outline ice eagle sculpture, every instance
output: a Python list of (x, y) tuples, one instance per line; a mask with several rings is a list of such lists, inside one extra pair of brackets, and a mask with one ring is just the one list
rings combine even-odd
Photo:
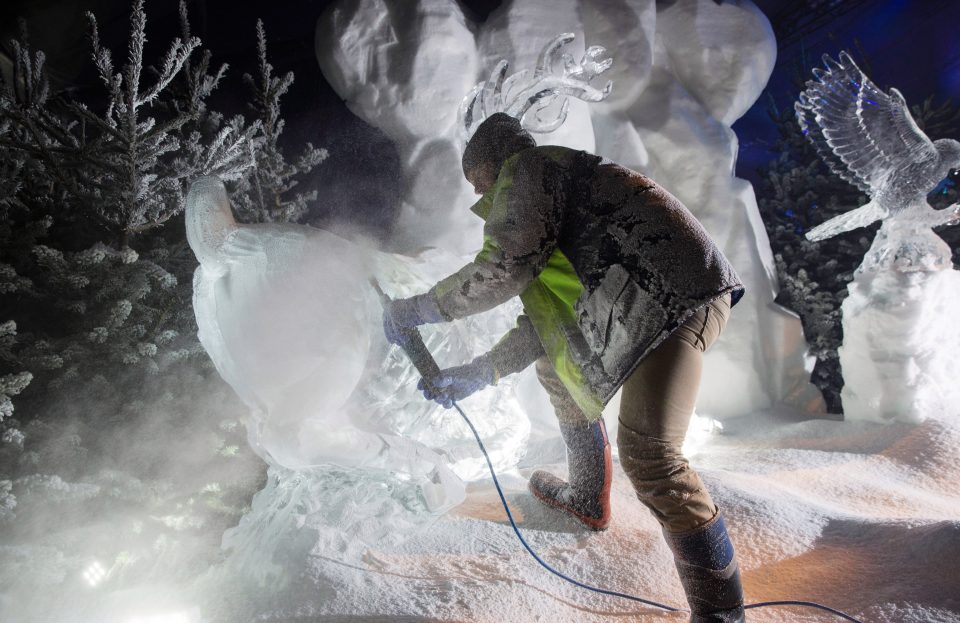
[(478, 83), (463, 99), (458, 114), (458, 126), (461, 140), (466, 143), (480, 124), (493, 113), (502, 112), (519, 119), (526, 130), (537, 133), (550, 133), (565, 123), (569, 106), (568, 95), (589, 102), (602, 101), (610, 94), (613, 82), (609, 81), (600, 89), (590, 85), (591, 81), (611, 67), (614, 59), (606, 57), (606, 49), (601, 46), (592, 46), (587, 49), (579, 62), (562, 49), (576, 38), (573, 33), (562, 33), (547, 43), (541, 51), (534, 70), (522, 70), (507, 77), (509, 63), (505, 60), (499, 61), (486, 81)]
[(901, 94), (892, 87), (887, 94), (879, 90), (844, 51), (837, 62), (824, 55), (825, 70), (817, 68), (795, 106), (800, 126), (833, 172), (866, 192), (871, 200), (865, 205), (827, 221), (806, 234), (810, 240), (820, 240), (881, 220), (881, 227), (847, 288), (848, 294), (842, 304), (843, 344), (837, 349), (844, 382), (841, 396), (845, 418), (855, 420), (916, 422), (931, 415), (955, 417), (960, 398), (955, 382), (958, 372), (955, 354), (960, 344), (953, 322), (960, 310), (960, 272), (953, 269), (951, 248), (931, 228), (960, 221), (956, 204), (945, 210), (933, 210), (925, 196), (960, 163), (960, 142), (947, 139), (932, 141), (917, 126)]
[[(956, 223), (960, 217), (957, 206), (941, 211), (933, 210), (926, 201), (926, 195), (953, 169), (960, 168), (960, 142), (950, 139), (930, 140), (915, 122), (901, 93), (893, 87), (885, 94), (857, 66), (847, 52), (840, 52), (837, 62), (827, 55), (822, 56), (825, 69), (813, 68), (814, 80), (809, 80), (794, 107), (800, 127), (831, 171), (868, 194), (871, 200), (861, 207), (833, 218), (810, 230), (806, 235), (809, 240), (818, 241), (883, 219), (881, 231), (862, 268), (866, 269), (892, 265), (903, 271), (930, 269), (950, 260), (943, 255), (944, 243), (929, 230), (933, 227)], [(939, 242), (928, 240), (931, 235)]]

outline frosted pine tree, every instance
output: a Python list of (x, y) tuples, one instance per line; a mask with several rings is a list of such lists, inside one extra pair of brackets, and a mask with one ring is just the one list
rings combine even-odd
[(783, 112), (771, 107), (770, 114), (778, 129), (778, 139), (774, 150), (781, 155), (762, 171), (765, 179), (758, 192), (758, 203), (773, 249), (780, 285), (777, 302), (799, 314), (811, 354), (817, 359), (810, 381), (822, 391), (829, 413), (842, 414), (839, 393), (842, 386), (837, 350), (842, 340), (840, 321), (840, 304), (846, 296), (846, 287), (875, 233), (876, 227), (858, 230), (818, 243), (807, 241), (803, 235), (816, 224), (864, 203), (864, 197), (860, 191), (831, 172), (821, 161), (814, 149), (801, 133), (792, 110)]
[[(180, 154), (189, 169), (217, 175), (234, 187), (241, 185), (253, 174), (255, 165), (266, 142), (263, 123), (258, 119), (248, 124), (243, 115), (235, 115), (229, 119), (217, 111), (209, 109), (206, 101), (221, 84), (229, 68), (227, 64), (222, 64), (213, 71), (212, 52), (200, 48), (199, 58), (187, 57), (181, 71), (169, 86), (169, 98), (158, 102), (158, 106), (175, 116), (187, 115), (192, 122), (177, 129), (181, 146)], [(186, 2), (181, 0), (179, 7), (179, 20), (182, 40), (192, 40), (191, 28)], [(241, 167), (235, 167), (229, 174), (225, 174), (216, 160), (225, 158), (224, 163), (239, 155), (237, 147), (242, 147)], [(239, 144), (229, 142), (234, 137), (243, 137)]]
[(288, 72), (282, 76), (275, 76), (272, 65), (268, 62), (266, 35), (262, 20), (258, 20), (256, 26), (258, 70), (256, 76), (244, 74), (243, 79), (252, 93), (251, 109), (262, 128), (262, 143), (256, 151), (256, 165), (238, 184), (232, 196), (238, 219), (243, 222), (301, 222), (311, 202), (316, 199), (316, 191), (306, 193), (294, 192), (299, 177), (308, 173), (328, 156), (326, 149), (318, 149), (308, 142), (294, 162), (288, 162), (279, 145), (285, 123), (281, 116), (280, 101), (294, 81), (294, 73)]
[(108, 103), (103, 115), (94, 114), (82, 103), (71, 106), (92, 133), (99, 157), (85, 163), (91, 194), (87, 196), (93, 210), (110, 225), (120, 228), (123, 243), (132, 235), (161, 225), (183, 209), (186, 187), (200, 174), (215, 174), (226, 180), (237, 179), (253, 162), (253, 152), (249, 144), (253, 129), (244, 133), (231, 126), (223, 127), (210, 143), (188, 142), (182, 145), (177, 133), (196, 119), (195, 111), (182, 111), (171, 118), (159, 120), (144, 113), (164, 95), (164, 91), (183, 69), (191, 54), (201, 44), (197, 38), (177, 39), (171, 44), (155, 77), (146, 85), (142, 85), (146, 17), (140, 0), (132, 11), (130, 42), (127, 61), (121, 71), (115, 72), (111, 52), (100, 44), (96, 20), (93, 14), (89, 14), (94, 59), (101, 79), (107, 88)]
[[(238, 418), (244, 411), (216, 374), (199, 345), (191, 303), (191, 277), (197, 262), (186, 244), (181, 214), (188, 185), (200, 175), (216, 174), (233, 185), (232, 193), (256, 220), (290, 219), (303, 213), (311, 197), (295, 192), (296, 176), (308, 172), (327, 155), (308, 144), (294, 163), (287, 163), (278, 143), (284, 126), (278, 106), (293, 76), (276, 77), (266, 58), (266, 38), (261, 24), (257, 29), (258, 78), (248, 80), (255, 88), (251, 106), (257, 117), (249, 122), (241, 115), (227, 119), (206, 103), (228, 74), (226, 65), (216, 66), (191, 31), (185, 3), (181, 3), (180, 37), (169, 45), (155, 68), (145, 63), (146, 17), (141, 1), (132, 7), (129, 45), (120, 64), (101, 39), (96, 17), (89, 15), (92, 54), (106, 96), (96, 107), (49, 90), (42, 52), (31, 50), (25, 27), (16, 43), (14, 78), (0, 86), (0, 514), (0, 518), (15, 513), (18, 491), (43, 498), (62, 490), (91, 491), (70, 481), (82, 478), (148, 501), (156, 516), (183, 505), (176, 521), (200, 524), (236, 522), (261, 464), (248, 449)], [(204, 453), (183, 455), (202, 466), (194, 478), (161, 483), (142, 480), (163, 473), (177, 445), (204, 439)], [(134, 465), (112, 457), (131, 443), (129, 428), (147, 426), (159, 439), (136, 447)], [(93, 456), (97, 465), (114, 464), (109, 475), (86, 473)], [(204, 473), (220, 472), (217, 481)]]
[[(293, 77), (276, 78), (266, 59), (265, 34), (258, 28), (259, 87), (253, 106), (258, 119), (226, 118), (206, 103), (228, 74), (191, 34), (185, 3), (181, 3), (181, 36), (170, 44), (154, 68), (145, 62), (146, 16), (141, 1), (132, 7), (129, 44), (119, 64), (101, 39), (96, 17), (89, 15), (92, 53), (106, 96), (95, 106), (76, 100), (70, 94), (49, 92), (42, 52), (31, 50), (25, 27), (15, 43), (13, 79), (0, 85), (0, 537), (5, 543), (26, 542), (28, 547), (0, 551), (0, 566), (7, 568), (24, 560), (69, 560), (67, 544), (80, 532), (74, 522), (80, 515), (116, 528), (114, 541), (130, 576), (154, 572), (160, 541), (167, 552), (178, 546), (181, 555), (164, 558), (190, 564), (191, 558), (217, 554), (220, 531), (237, 521), (262, 479), (262, 463), (249, 451), (240, 419), (245, 410), (217, 375), (197, 342), (191, 299), (191, 277), (197, 262), (186, 244), (181, 214), (188, 184), (202, 174), (217, 174), (233, 185), (233, 195), (266, 215), (258, 220), (289, 218), (303, 211), (310, 197), (294, 193), (295, 177), (316, 165), (325, 153), (308, 146), (293, 165), (287, 163), (277, 144), (283, 128), (278, 103)], [(59, 544), (30, 549), (29, 542), (38, 533)], [(254, 163), (264, 164), (255, 178)]]
[(102, 112), (77, 101), (49, 98), (42, 53), (31, 51), (25, 33), (16, 44), (14, 81), (2, 89), (3, 147), (24, 174), (6, 207), (11, 240), (0, 253), (7, 293), (3, 309), (16, 318), (23, 343), (19, 359), (45, 380), (41, 389), (56, 389), (81, 378), (81, 374), (122, 364), (155, 373), (167, 364), (198, 352), (189, 305), (189, 278), (192, 260), (186, 247), (151, 234), (182, 210), (188, 184), (200, 174), (216, 173), (228, 179), (239, 177), (253, 162), (253, 137), (258, 125), (239, 133), (237, 125), (222, 128), (209, 142), (184, 143), (179, 136), (197, 118), (192, 110), (158, 118), (153, 112), (171, 108), (158, 105), (168, 96), (167, 89), (199, 44), (197, 39), (174, 40), (153, 80), (144, 80), (143, 48), (147, 21), (140, 2), (132, 10), (130, 42), (126, 64), (115, 72), (111, 53), (101, 45), (94, 15), (89, 15), (93, 56), (108, 95)]
[[(29, 49), (25, 24), (20, 23), (20, 41), (13, 41), (14, 61), (13, 80), (8, 84), (0, 84), (0, 456), (18, 456), (24, 439), (19, 422), (14, 419), (14, 398), (26, 389), (33, 379), (30, 365), (21, 355), (24, 345), (18, 335), (14, 299), (21, 294), (36, 296), (32, 282), (18, 272), (19, 258), (28, 253), (37, 239), (45, 234), (52, 221), (40, 211), (32, 211), (23, 199), (35, 193), (41, 197), (37, 200), (46, 210), (53, 206), (46, 184), (39, 183), (45, 173), (29, 153), (17, 147), (30, 140), (31, 127), (14, 121), (37, 113), (46, 103), (49, 93), (43, 71), (44, 55)], [(15, 503), (7, 481), (0, 481), (0, 519), (11, 512)]]

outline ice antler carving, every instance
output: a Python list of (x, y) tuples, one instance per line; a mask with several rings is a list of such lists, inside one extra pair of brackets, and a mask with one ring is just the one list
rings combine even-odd
[[(503, 112), (521, 120), (523, 127), (532, 132), (544, 133), (553, 131), (565, 122), (569, 105), (568, 95), (586, 101), (601, 101), (609, 95), (613, 84), (609, 80), (601, 90), (589, 84), (612, 65), (614, 59), (606, 57), (606, 49), (600, 46), (589, 46), (578, 63), (571, 54), (562, 52), (564, 46), (576, 38), (573, 33), (563, 33), (554, 38), (542, 49), (534, 71), (523, 70), (507, 77), (508, 62), (502, 59), (495, 67), (488, 80), (477, 84), (462, 101), (458, 116), (458, 124), (462, 140), (467, 141), (481, 122), (494, 113)], [(562, 98), (558, 111), (553, 105)]]

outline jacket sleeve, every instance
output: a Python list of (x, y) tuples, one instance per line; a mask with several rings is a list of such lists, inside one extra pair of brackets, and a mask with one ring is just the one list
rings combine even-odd
[(556, 247), (559, 228), (561, 203), (559, 194), (550, 182), (557, 177), (548, 171), (549, 159), (534, 149), (529, 149), (508, 159), (503, 166), (492, 193), (492, 203), (485, 227), (483, 248), (473, 261), (431, 288), (442, 313), (452, 320), (482, 312), (502, 304), (522, 292), (542, 270)]
[(517, 320), (517, 326), (504, 335), (490, 351), (485, 355), (496, 370), (496, 375), (498, 379), (521, 371), (546, 354), (530, 319), (525, 315), (520, 315)]

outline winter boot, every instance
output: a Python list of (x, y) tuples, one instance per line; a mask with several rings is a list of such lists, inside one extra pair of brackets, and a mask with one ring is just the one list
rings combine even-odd
[(674, 555), (676, 565), (691, 611), (691, 623), (745, 623), (742, 590), (738, 563), (720, 512), (704, 526), (688, 532), (674, 534), (663, 532)]
[(561, 431), (567, 450), (569, 483), (547, 472), (539, 470), (533, 473), (529, 481), (529, 489), (541, 502), (570, 514), (590, 529), (599, 531), (607, 528), (610, 520), (610, 493), (612, 481), (612, 464), (611, 449), (603, 420), (599, 419), (591, 424), (575, 425), (561, 423)]

